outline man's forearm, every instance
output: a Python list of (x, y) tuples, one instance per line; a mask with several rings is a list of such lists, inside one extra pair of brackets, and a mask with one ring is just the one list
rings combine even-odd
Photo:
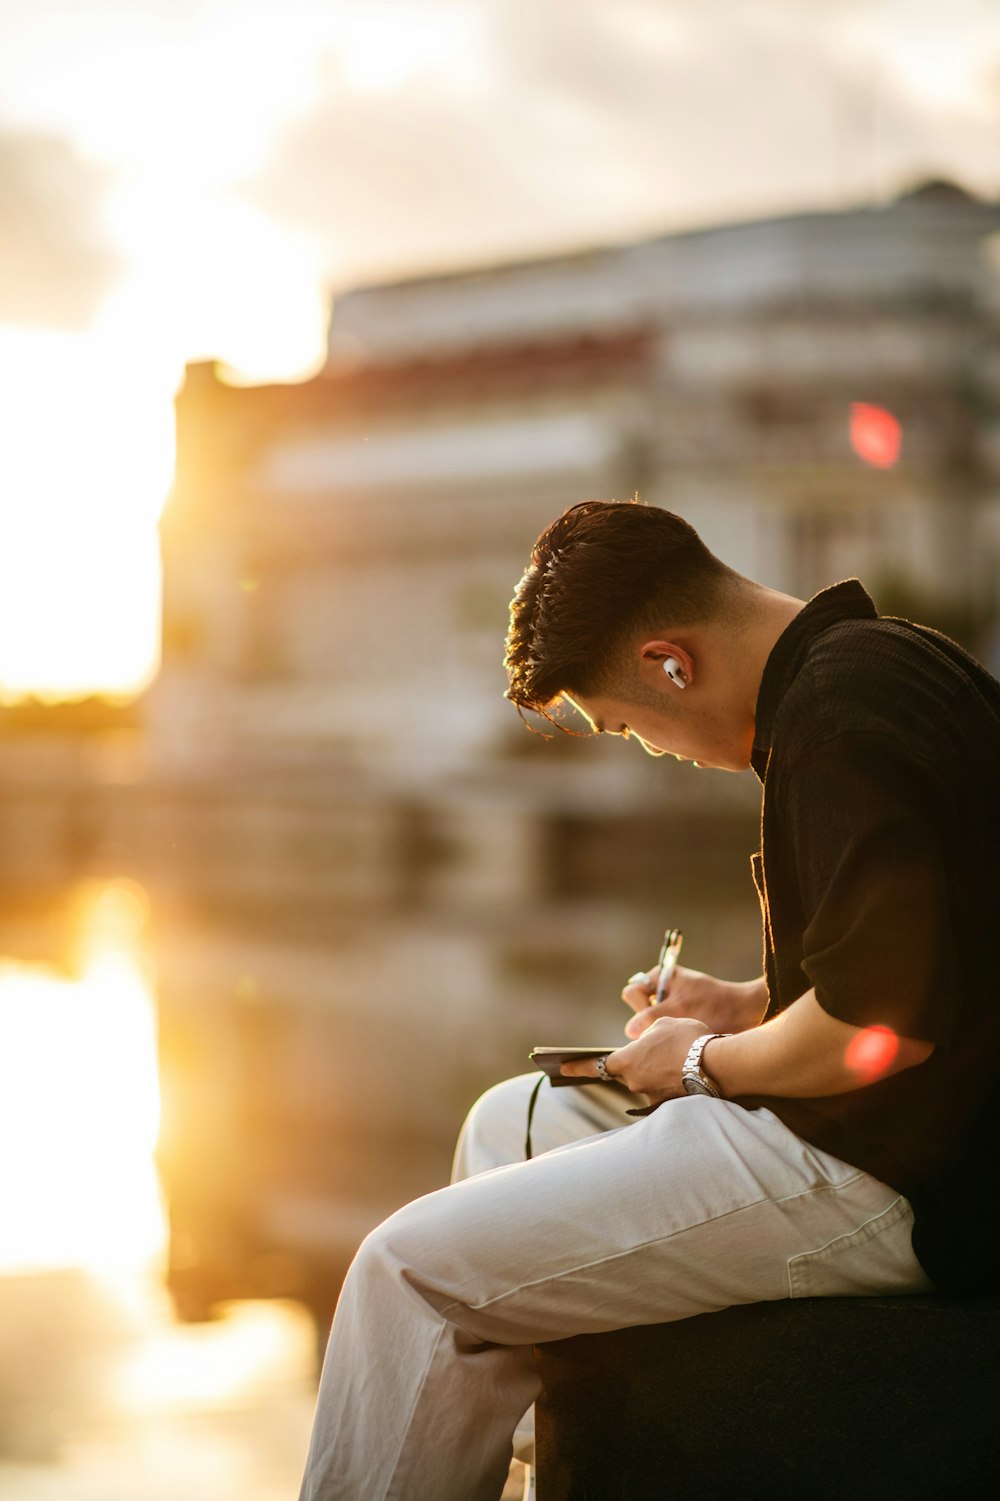
[(713, 1041), (706, 1046), (701, 1065), (727, 1098), (749, 1095), (772, 1095), (780, 1097), (816, 1097), (843, 1093), (924, 1061), (934, 1049), (932, 1044), (879, 1032), (870, 1047), (862, 1034), (872, 1032), (840, 1021), (826, 1013), (811, 990), (777, 1016), (755, 1028)]
[[(783, 1097), (818, 1097), (851, 1091), (926, 1060), (934, 1045), (896, 1036), (883, 1027), (859, 1028), (837, 1020), (822, 1008), (811, 990), (775, 1018), (747, 1030), (713, 1038), (704, 1048), (700, 1065), (726, 1098), (759, 1095)], [(716, 1027), (707, 1015), (657, 1018), (632, 1042), (605, 1055), (605, 1068), (634, 1092), (647, 1094), (654, 1101), (684, 1094), (682, 1067), (692, 1044), (708, 1031), (729, 1032), (729, 1026)], [(568, 1077), (599, 1077), (596, 1062), (592, 1057), (562, 1064), (561, 1073)]]
[(752, 981), (744, 982), (746, 993), (748, 1014), (753, 1016), (753, 1021), (747, 1025), (759, 1026), (766, 1012), (769, 1000), (769, 996), (766, 977), (762, 976)]

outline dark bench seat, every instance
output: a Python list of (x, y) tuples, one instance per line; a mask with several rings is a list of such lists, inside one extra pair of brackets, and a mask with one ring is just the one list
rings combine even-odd
[(537, 1501), (659, 1501), (663, 1498), (731, 1498), (736, 1501), (921, 1501), (960, 1495), (969, 1501), (1000, 1496), (1000, 1299), (892, 1298), (805, 1299), (751, 1305), (671, 1323), (572, 1338), (536, 1347), (543, 1390), (537, 1405)]

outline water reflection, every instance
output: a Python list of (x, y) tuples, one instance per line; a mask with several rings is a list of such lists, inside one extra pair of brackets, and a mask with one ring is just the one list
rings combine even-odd
[(79, 1273), (46, 1273), (0, 1281), (0, 1390), (5, 1419), (0, 1428), (0, 1497), (5, 1501), (180, 1501), (286, 1501), (296, 1494), (312, 1413), (313, 1326), (307, 1315), (293, 1305), (253, 1303), (230, 1306), (221, 1321), (203, 1326), (177, 1326), (149, 1283), (142, 1309), (124, 1313), (112, 1287)]
[(315, 1333), (309, 1316), (294, 1304), (231, 1304), (211, 1324), (178, 1326), (162, 1284), (167, 1224), (153, 1160), (159, 1116), (154, 993), (142, 941), (147, 913), (144, 893), (132, 882), (114, 881), (87, 892), (71, 973), (0, 960), (0, 1359), (0, 1498), (8, 1501), (219, 1501), (277, 1501), (295, 1494), (306, 1445), (314, 1395)]
[(0, 1189), (6, 1209), (0, 1228), (0, 1271), (71, 1265), (106, 1271), (127, 1270), (151, 1262), (164, 1247), (165, 1221), (152, 1159), (159, 1114), (152, 1000), (136, 961), (128, 952), (94, 954), (78, 980), (67, 980), (38, 967), (0, 966)]

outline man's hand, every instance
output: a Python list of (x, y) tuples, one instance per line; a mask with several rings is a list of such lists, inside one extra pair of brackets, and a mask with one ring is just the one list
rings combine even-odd
[[(791, 1098), (818, 1098), (868, 1087), (896, 1073), (926, 1062), (934, 1052), (933, 1042), (899, 1035), (877, 1022), (863, 1028), (842, 1021), (825, 1011), (811, 989), (770, 1020), (736, 1035), (716, 1037), (708, 1044), (702, 1067), (728, 1100), (752, 1094)], [(680, 1072), (688, 1049), (699, 1036), (720, 1030), (705, 1017), (672, 1018), (661, 1015), (635, 1041), (606, 1055), (606, 1070), (633, 1090), (657, 1102), (682, 1094)], [(594, 1059), (563, 1065), (563, 1075), (599, 1077)]]
[(633, 1039), (639, 1038), (652, 1024), (662, 1018), (697, 1018), (705, 1022), (702, 1031), (734, 1033), (750, 1029), (761, 1023), (767, 1004), (767, 988), (763, 978), (747, 982), (722, 981), (700, 972), (678, 966), (673, 976), (666, 996), (659, 1006), (650, 1006), (650, 999), (655, 993), (659, 972), (657, 968), (627, 984), (622, 992), (622, 999), (636, 1013), (625, 1025), (626, 1035)]
[[(638, 1040), (608, 1054), (606, 1061), (607, 1072), (621, 1080), (632, 1092), (647, 1095), (653, 1104), (684, 1094), (681, 1080), (681, 1067), (694, 1040), (715, 1029), (699, 1019), (661, 1016), (642, 1032)], [(595, 1059), (586, 1059), (563, 1065), (560, 1072), (567, 1077), (598, 1077)]]

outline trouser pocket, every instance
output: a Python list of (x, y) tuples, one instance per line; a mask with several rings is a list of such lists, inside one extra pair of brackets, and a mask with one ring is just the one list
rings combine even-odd
[(788, 1261), (789, 1297), (796, 1298), (819, 1296), (837, 1296), (924, 1293), (932, 1288), (913, 1251), (911, 1236), (913, 1216), (909, 1201), (901, 1194), (883, 1210), (868, 1217), (854, 1229), (832, 1239), (817, 1249), (797, 1255)]

